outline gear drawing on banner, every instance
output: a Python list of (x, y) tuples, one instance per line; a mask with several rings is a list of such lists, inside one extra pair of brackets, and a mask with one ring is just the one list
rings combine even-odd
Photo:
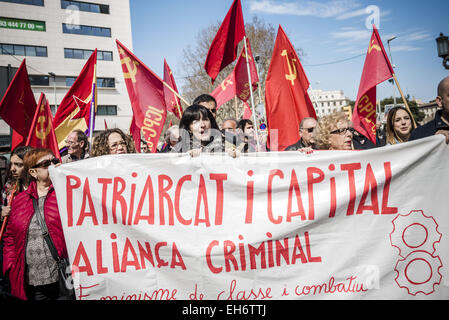
[(439, 256), (434, 257), (425, 251), (414, 251), (404, 259), (398, 261), (396, 265), (395, 270), (398, 274), (395, 280), (399, 287), (407, 289), (408, 293), (415, 296), (418, 292), (428, 295), (435, 291), (434, 287), (440, 284), (442, 276), (438, 270), (443, 266)]
[(391, 246), (396, 247), (399, 251), (399, 255), (402, 259), (397, 262), (395, 269), (397, 276), (395, 280), (399, 287), (407, 289), (409, 295), (415, 295), (421, 293), (428, 295), (435, 291), (434, 287), (441, 283), (442, 276), (439, 271), (442, 266), (442, 262), (438, 255), (434, 255), (436, 250), (435, 245), (440, 242), (442, 235), (438, 230), (438, 225), (434, 218), (426, 216), (421, 210), (415, 210), (405, 215), (398, 214), (392, 221), (393, 226), (393, 230), (390, 234), (390, 238)]
[[(431, 254), (431, 255), (436, 251), (435, 246), (436, 243), (440, 242), (442, 235), (437, 229), (438, 225), (433, 217), (428, 217), (424, 215), (423, 211), (419, 210), (420, 211), (412, 211), (406, 215), (397, 215), (393, 220), (393, 230), (390, 234), (391, 245), (399, 250), (399, 254), (402, 258), (406, 258), (411, 252), (418, 250), (425, 251)], [(421, 236), (420, 239), (414, 241), (415, 243), (406, 236), (411, 234)]]

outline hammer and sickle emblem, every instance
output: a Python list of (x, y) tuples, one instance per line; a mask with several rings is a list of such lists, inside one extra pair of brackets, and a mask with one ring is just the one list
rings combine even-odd
[(221, 83), (221, 87), (223, 91), (225, 91), (228, 85), (232, 85), (233, 84), (232, 80), (228, 79), (225, 80)]
[(139, 64), (138, 62), (134, 61), (131, 63), (131, 59), (128, 57), (126, 57), (120, 60), (122, 65), (126, 65), (126, 68), (127, 72), (124, 72), (124, 78), (127, 79), (131, 79), (134, 84), (136, 82), (136, 78), (135, 76), (137, 72), (137, 67)]
[[(291, 81), (292, 86), (294, 86), (294, 80), (298, 79), (297, 78), (297, 71), (294, 63), (296, 60), (297, 59), (292, 59), (292, 66), (290, 63), (290, 59), (289, 59), (287, 50), (283, 50), (281, 54), (281, 56), (285, 56), (287, 61), (289, 72), (290, 73), (285, 75), (285, 76), (288, 81)], [(293, 69), (292, 67), (293, 64)]]
[[(242, 52), (242, 57), (246, 59), (247, 57), (246, 53), (244, 52)], [(252, 60), (251, 56), (248, 56), (248, 60)]]
[[(51, 128), (51, 124), (49, 123), (47, 123), (47, 126), (44, 126), (45, 122), (47, 122), (46, 120), (47, 120), (45, 116), (39, 116), (37, 122), (41, 125), (36, 126), (36, 137), (41, 140), (42, 145), (45, 146), (45, 142), (46, 138), (50, 132)], [(40, 128), (40, 130), (37, 129)]]
[(381, 49), (379, 45), (373, 43), (376, 41), (374, 40), (373, 39), (370, 45), (368, 54), (369, 52), (370, 54), (373, 49), (374, 49), (378, 51), (381, 51)]

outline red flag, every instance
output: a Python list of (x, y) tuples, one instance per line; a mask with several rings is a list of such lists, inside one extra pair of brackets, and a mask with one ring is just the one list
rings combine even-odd
[(222, 105), (230, 100), (234, 97), (236, 96), (235, 77), (234, 70), (212, 91), (211, 95), (216, 99), (217, 103), (217, 109)]
[(140, 127), (138, 127), (136, 123), (135, 116), (133, 115), (129, 131), (133, 139), (137, 152), (140, 153), (141, 139), (141, 131)]
[[(244, 46), (234, 69), (235, 76), (235, 80), (236, 94), (239, 99), (246, 102), (250, 97), (251, 93), (249, 89), (249, 79), (248, 74), (247, 61)], [(250, 67), (251, 79), (253, 90), (256, 90), (259, 80), (256, 67), (252, 52), (248, 39), (247, 40), (248, 61)]]
[(105, 118), (104, 120), (104, 124), (105, 130), (109, 130), (108, 129), (107, 123)]
[(167, 110), (164, 97), (164, 88), (163, 81), (117, 40), (116, 41), (120, 56), (123, 72), (133, 112), (133, 120), (130, 130), (134, 140), (136, 149), (140, 152), (140, 146), (141, 132), (143, 132), (144, 138), (148, 145), (150, 152), (154, 153), (157, 152), (157, 144), (165, 122), (167, 114)]
[(93, 90), (96, 86), (96, 72), (97, 50), (96, 48), (95, 50), (87, 61), (79, 75), (61, 102), (56, 112), (54, 120), (55, 132), (59, 148), (62, 149), (65, 145), (65, 141), (68, 135), (74, 130), (79, 129), (85, 132), (89, 129), (91, 108), (92, 101), (94, 98), (94, 104), (96, 95)]
[(49, 103), (44, 93), (41, 93), (38, 105), (30, 129), (26, 143), (26, 145), (36, 148), (46, 148), (51, 150), (60, 161), (61, 161), (58, 145), (53, 124), (53, 119)]
[(0, 116), (13, 130), (13, 134), (11, 148), (12, 151), (17, 147), (25, 144), (27, 135), (28, 135), (37, 106), (33, 92), (32, 92), (30, 83), (26, 66), (26, 60), (24, 59), (8, 87), (4, 96), (0, 103)]
[(243, 119), (251, 119), (252, 115), (252, 113), (251, 109), (249, 105), (246, 101), (243, 101), (244, 105), (244, 112), (242, 118)]
[(387, 55), (377, 29), (373, 24), (373, 31), (365, 61), (364, 67), (352, 119), (353, 123), (355, 129), (370, 139), (374, 143), (376, 143), (376, 86), (382, 82), (393, 77), (394, 72)]
[(243, 15), (240, 0), (235, 0), (227, 14), (210, 46), (204, 66), (207, 73), (211, 78), (213, 84), (220, 71), (236, 59), (237, 53), (238, 45), (245, 35)]
[(311, 117), (316, 118), (316, 114), (313, 105), (307, 92), (309, 86), (309, 82), (294, 48), (288, 39), (281, 26), (279, 26), (278, 32), (266, 81), (266, 112), (268, 128), (268, 145), (270, 142), (270, 130), (278, 130), (278, 140), (279, 150), (284, 150), (286, 147), (295, 143), (299, 140), (299, 125), (302, 119), (306, 117)]
[[(168, 111), (172, 112), (180, 120), (182, 116), (182, 108), (181, 103), (179, 97), (168, 88), (164, 84), (164, 94), (166, 106)], [(172, 72), (165, 59), (164, 60), (164, 82), (168, 84), (175, 92), (179, 94)]]
[[(219, 86), (217, 86), (211, 94), (217, 101), (217, 109), (223, 104), (227, 102), (237, 95), (240, 100), (246, 102), (250, 96), (248, 72), (246, 58), (245, 49), (244, 46), (233, 70), (222, 82)], [(247, 39), (248, 57), (250, 68), (253, 90), (256, 89), (259, 81), (258, 75), (251, 49), (249, 45), (249, 41)]]

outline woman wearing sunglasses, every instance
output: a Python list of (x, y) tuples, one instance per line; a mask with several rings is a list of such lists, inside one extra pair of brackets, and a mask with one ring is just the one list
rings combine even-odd
[(25, 169), (31, 177), (31, 181), (27, 190), (17, 195), (12, 203), (10, 219), (5, 236), (4, 259), (4, 271), (10, 279), (11, 287), (11, 294), (18, 298), (25, 300), (64, 300), (69, 298), (59, 285), (59, 276), (57, 263), (43, 234), (43, 230), (48, 229), (48, 233), (57, 252), (58, 258), (67, 258), (67, 251), (58, 209), (55, 191), (49, 176), (48, 167), (60, 162), (49, 149), (33, 149), (26, 154), (24, 158)]

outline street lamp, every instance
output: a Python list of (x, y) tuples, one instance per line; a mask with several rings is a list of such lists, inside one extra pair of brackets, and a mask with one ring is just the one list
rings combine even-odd
[[(390, 42), (396, 39), (398, 37), (394, 36), (390, 38), (387, 41), (389, 54), (392, 67), (395, 68), (395, 64), (394, 66), (391, 53), (390, 45)], [(396, 106), (396, 101), (395, 84), (393, 78), (391, 82), (393, 86), (393, 94), (394, 106)]]
[(55, 114), (56, 113), (58, 105), (57, 106), (56, 90), (56, 74), (52, 72), (48, 72), (48, 73), (52, 78), (53, 76), (53, 80), (54, 96), (55, 110)]
[(448, 37), (443, 35), (443, 33), (440, 33), (440, 37), (436, 38), (438, 52), (438, 56), (442, 58), (443, 58), (443, 66), (447, 69), (449, 69), (449, 39)]

